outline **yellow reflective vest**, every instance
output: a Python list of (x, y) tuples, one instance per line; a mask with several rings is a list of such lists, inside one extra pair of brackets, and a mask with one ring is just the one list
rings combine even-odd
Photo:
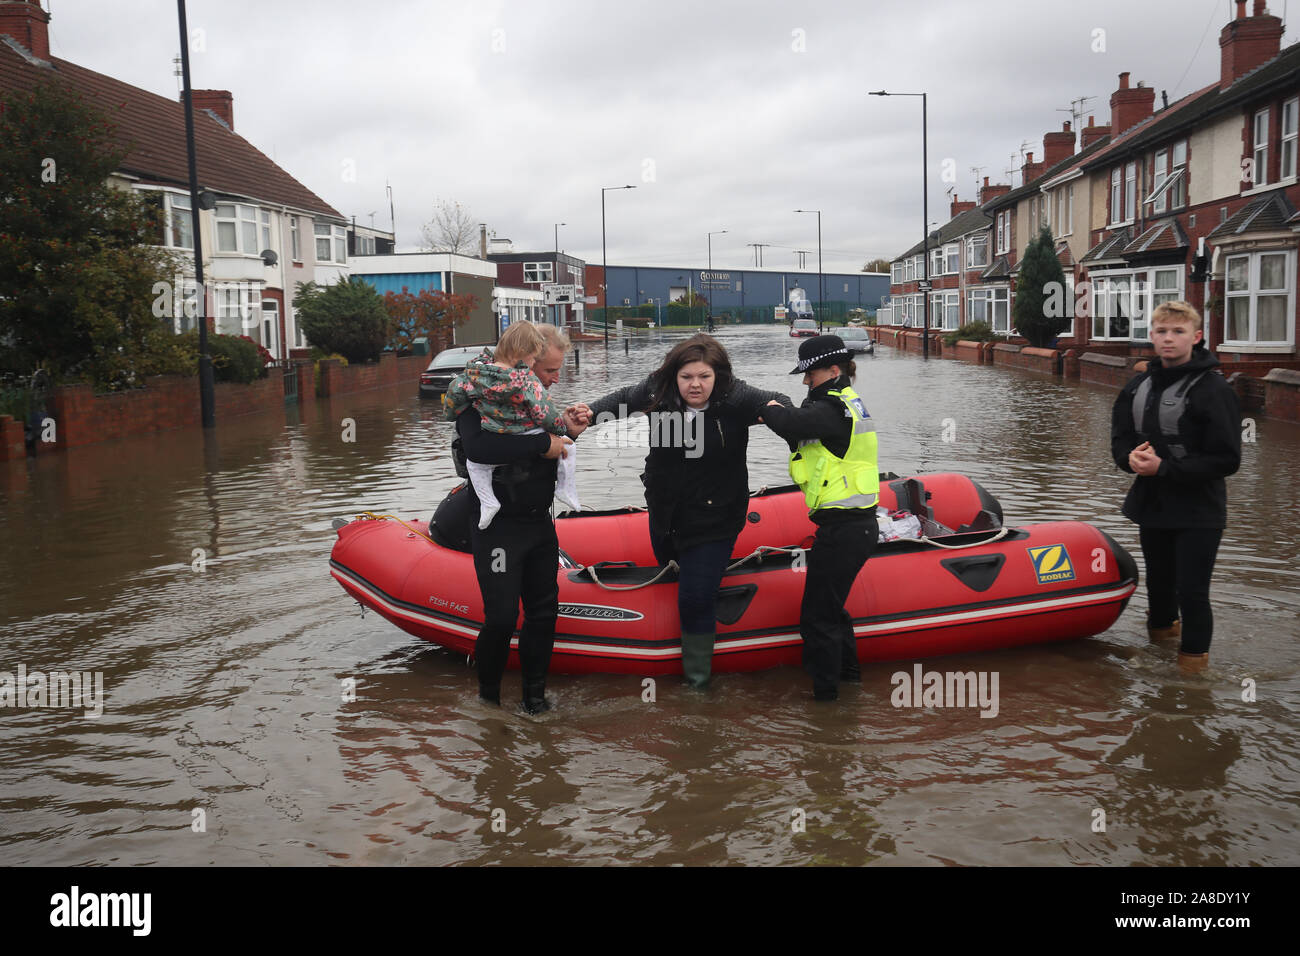
[(829, 451), (820, 440), (805, 441), (790, 455), (789, 470), (792, 480), (802, 488), (810, 512), (822, 509), (874, 508), (878, 502), (879, 476), (877, 460), (877, 438), (875, 428), (862, 400), (850, 386), (839, 390), (829, 390), (826, 395), (840, 399), (852, 418), (852, 430), (849, 447), (843, 459)]

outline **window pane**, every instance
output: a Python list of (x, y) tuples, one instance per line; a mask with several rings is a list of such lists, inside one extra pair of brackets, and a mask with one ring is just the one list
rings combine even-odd
[(1262, 342), (1284, 341), (1286, 337), (1286, 319), (1285, 310), (1287, 295), (1271, 295), (1269, 296), (1260, 296), (1257, 301), (1257, 341)]
[(255, 223), (250, 221), (241, 221), (242, 233), (244, 246), (243, 251), (249, 253), (253, 253), (257, 252), (257, 227)]
[(226, 218), (231, 219), (235, 218), (235, 206), (228, 204), (218, 204), (215, 208), (217, 218)]
[(318, 236), (331, 236), (331, 228), (329, 224), (325, 223), (314, 223), (314, 234)]
[(1285, 272), (1286, 254), (1267, 254), (1260, 256), (1260, 277), (1259, 288), (1266, 291), (1277, 290), (1282, 290), (1286, 288)]
[(1228, 261), (1226, 288), (1227, 292), (1244, 291), (1248, 289), (1249, 281), (1249, 256), (1231, 257)]
[(331, 240), (328, 237), (324, 238), (318, 238), (315, 240), (316, 248), (316, 260), (326, 262), (330, 261), (331, 245)]
[(1227, 299), (1227, 306), (1225, 324), (1225, 340), (1233, 341), (1249, 340), (1249, 307), (1250, 301), (1248, 297), (1236, 297)]
[(1186, 155), (1187, 145), (1185, 140), (1176, 144), (1173, 148), (1173, 160), (1172, 164), (1175, 169), (1186, 164)]
[(1154, 285), (1157, 290), (1171, 290), (1177, 288), (1178, 280), (1178, 271), (1175, 269), (1163, 269), (1155, 271), (1155, 281)]
[(232, 222), (218, 222), (217, 227), (218, 249), (224, 252), (233, 252), (237, 251), (237, 237), (235, 224)]

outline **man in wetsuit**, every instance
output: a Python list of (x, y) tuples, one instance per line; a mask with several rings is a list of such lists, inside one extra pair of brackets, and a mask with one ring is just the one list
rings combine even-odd
[[(556, 463), (572, 440), (545, 433), (529, 435), (496, 434), (482, 429), (479, 413), (470, 406), (457, 417), (456, 428), (465, 457), (472, 461), (506, 466), (495, 470), (492, 483), (502, 508), (487, 529), (478, 529), (479, 502), (470, 483), (450, 494), (439, 507), (431, 527), (435, 540), (454, 547), (457, 541), (469, 541), (484, 608), (484, 622), (476, 640), (475, 655), (482, 700), (500, 704), (500, 689), (521, 600), (525, 619), (519, 637), (523, 709), (533, 715), (550, 708), (544, 694), (558, 611), (558, 542), (550, 513), (557, 473)], [(566, 336), (554, 326), (539, 326), (548, 345), (532, 369), (547, 389), (558, 380), (569, 343)], [(570, 435), (576, 437), (586, 427), (569, 415)]]

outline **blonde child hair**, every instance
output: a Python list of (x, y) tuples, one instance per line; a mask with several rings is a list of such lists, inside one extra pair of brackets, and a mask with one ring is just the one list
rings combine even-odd
[(532, 322), (520, 321), (509, 325), (501, 335), (493, 354), (495, 363), (508, 367), (514, 367), (530, 358), (535, 358), (544, 350), (546, 343), (540, 330)]
[(1177, 321), (1181, 320), (1189, 322), (1194, 330), (1203, 329), (1203, 319), (1199, 312), (1186, 301), (1176, 300), (1162, 303), (1153, 310), (1151, 317), (1151, 325), (1153, 326), (1159, 321)]

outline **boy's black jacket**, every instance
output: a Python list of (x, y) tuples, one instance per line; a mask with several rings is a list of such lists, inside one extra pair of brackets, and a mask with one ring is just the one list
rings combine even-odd
[[(1241, 453), (1241, 416), (1235, 391), (1217, 371), (1220, 362), (1198, 343), (1189, 362), (1167, 369), (1153, 358), (1148, 371), (1133, 378), (1121, 392), (1112, 409), (1112, 455), (1116, 466), (1132, 474), (1128, 461), (1129, 453), (1147, 439), (1163, 462), (1156, 476), (1137, 476), (1123, 504), (1123, 514), (1142, 526), (1162, 528), (1222, 528), (1226, 526), (1226, 487), (1224, 478), (1239, 470)], [(1175, 459), (1159, 429), (1158, 405), (1164, 389), (1172, 383), (1209, 369), (1187, 393), (1186, 409), (1178, 424), (1188, 454)], [(1147, 376), (1152, 379), (1143, 420), (1145, 435), (1140, 437), (1134, 428), (1132, 403), (1138, 386)]]

